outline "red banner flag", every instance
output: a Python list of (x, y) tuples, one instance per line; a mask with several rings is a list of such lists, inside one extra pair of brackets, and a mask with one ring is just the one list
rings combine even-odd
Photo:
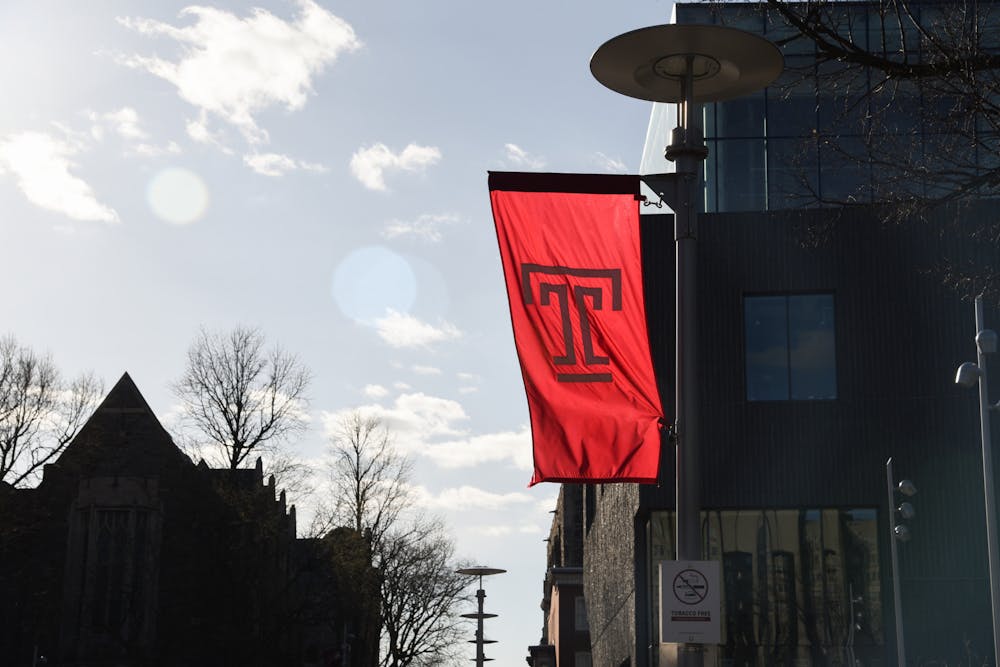
[(527, 395), (533, 439), (534, 469), (531, 485), (541, 482), (656, 482), (658, 476), (662, 407), (655, 380), (647, 334), (639, 237), (638, 176), (506, 173), (492, 171), (488, 177), (492, 207), (507, 287), (515, 341)]

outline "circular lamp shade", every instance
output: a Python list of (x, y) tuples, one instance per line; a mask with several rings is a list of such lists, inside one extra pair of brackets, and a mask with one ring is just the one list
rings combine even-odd
[(503, 569), (480, 566), (480, 567), (463, 568), (455, 571), (459, 574), (473, 576), (485, 576), (505, 573), (507, 571)]
[(693, 81), (693, 103), (715, 102), (739, 97), (764, 88), (778, 77), (783, 69), (783, 58), (778, 48), (767, 39), (740, 29), (711, 25), (684, 25), (668, 24), (638, 29), (612, 38), (596, 50), (590, 64), (592, 74), (603, 85), (623, 95), (655, 102), (682, 102), (687, 64), (691, 60)]

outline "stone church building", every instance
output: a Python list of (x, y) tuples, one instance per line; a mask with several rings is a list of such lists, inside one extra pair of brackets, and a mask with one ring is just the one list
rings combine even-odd
[(194, 463), (175, 445), (127, 374), (122, 377), (54, 464), (47, 465), (38, 487), (22, 489), (0, 483), (0, 664), (76, 667), (303, 665), (375, 666), (377, 659), (378, 615), (377, 583), (363, 538), (344, 528), (317, 540), (296, 538), (295, 506), (286, 507), (284, 491), (277, 495), (273, 477), (264, 482), (260, 460), (255, 469), (221, 470)]

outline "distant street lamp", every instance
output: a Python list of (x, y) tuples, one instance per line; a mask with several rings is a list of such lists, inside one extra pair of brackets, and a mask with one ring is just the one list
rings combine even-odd
[(896, 518), (897, 513), (904, 519), (911, 519), (915, 514), (913, 506), (908, 502), (902, 502), (897, 508), (895, 496), (896, 491), (905, 496), (912, 496), (916, 494), (916, 486), (909, 480), (903, 480), (895, 484), (891, 456), (886, 463), (886, 470), (889, 516), (891, 566), (893, 587), (895, 626), (897, 650), (897, 661), (898, 667), (905, 667), (905, 650), (901, 606), (901, 602), (897, 548), (896, 541), (907, 542), (912, 538), (909, 529), (906, 525), (897, 523)]
[(489, 640), (484, 638), (484, 618), (496, 618), (498, 614), (484, 613), (484, 602), (486, 595), (482, 583), (483, 576), (505, 573), (504, 569), (485, 567), (473, 567), (455, 570), (459, 574), (479, 577), (479, 588), (476, 595), (478, 602), (478, 612), (462, 614), (463, 618), (473, 618), (477, 620), (477, 629), (475, 639), (469, 642), (476, 644), (476, 667), (484, 667), (485, 662), (493, 659), (486, 658), (484, 652), (484, 645), (488, 643), (496, 643), (495, 640)]
[(975, 300), (977, 363), (967, 362), (961, 364), (957, 370), (955, 382), (962, 387), (971, 388), (978, 380), (980, 407), (981, 445), (982, 451), (987, 541), (994, 643), (994, 652), (995, 664), (1000, 665), (1000, 582), (1000, 566), (998, 562), (997, 527), (994, 503), (994, 487), (992, 467), (992, 451), (990, 427), (990, 411), (1000, 409), (1000, 402), (991, 406), (988, 400), (988, 389), (985, 356), (997, 352), (997, 332), (984, 328), (982, 296), (978, 296)]

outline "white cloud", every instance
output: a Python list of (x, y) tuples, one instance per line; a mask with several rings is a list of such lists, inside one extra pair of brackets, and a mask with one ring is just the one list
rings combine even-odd
[(155, 157), (163, 155), (176, 154), (181, 152), (180, 146), (176, 142), (171, 141), (163, 145), (159, 145), (149, 142), (150, 135), (142, 126), (138, 113), (133, 107), (123, 107), (115, 111), (101, 113), (90, 111), (86, 115), (91, 122), (90, 136), (97, 141), (102, 141), (109, 131), (123, 140), (127, 146), (126, 155), (137, 155), (145, 157)]
[(253, 9), (246, 18), (208, 6), (189, 6), (181, 11), (180, 17), (194, 22), (182, 27), (146, 18), (118, 18), (121, 24), (145, 36), (167, 38), (180, 45), (180, 53), (176, 60), (140, 55), (119, 56), (118, 60), (124, 65), (146, 71), (173, 84), (180, 97), (201, 111), (200, 128), (189, 123), (188, 130), (192, 136), (210, 134), (206, 126), (207, 114), (211, 114), (234, 126), (252, 144), (267, 142), (267, 131), (258, 126), (254, 116), (260, 111), (277, 106), (292, 110), (302, 109), (313, 89), (313, 79), (342, 53), (359, 49), (361, 44), (350, 25), (310, 0), (297, 0), (298, 11), (293, 21), (286, 21), (263, 9)]
[(459, 216), (452, 214), (422, 214), (413, 220), (392, 220), (387, 223), (381, 233), (384, 238), (391, 239), (402, 237), (414, 237), (428, 242), (437, 243), (443, 239), (442, 227), (459, 222)]
[(281, 176), (288, 171), (297, 170), (304, 170), (318, 172), (323, 172), (327, 170), (324, 166), (295, 159), (285, 155), (274, 153), (255, 153), (244, 155), (243, 161), (256, 173), (267, 176)]
[(30, 202), (42, 208), (60, 213), (78, 220), (118, 223), (119, 219), (117, 212), (99, 201), (90, 185), (72, 172), (78, 166), (70, 159), (81, 150), (81, 146), (45, 133), (28, 131), (6, 136), (0, 142), (0, 173), (11, 171), (16, 178), (18, 187)]
[(545, 513), (550, 513), (556, 509), (558, 501), (558, 495), (553, 495), (553, 496), (536, 501), (536, 510)]
[[(391, 406), (372, 404), (357, 407), (356, 411), (365, 416), (379, 419), (391, 432), (400, 451), (422, 455), (430, 442), (436, 439), (460, 437), (465, 435), (464, 424), (469, 418), (460, 404), (453, 400), (431, 396), (419, 392), (403, 394), (397, 397)], [(334, 433), (337, 426), (351, 410), (342, 410), (335, 412), (323, 412), (321, 418), (328, 435)]]
[(443, 321), (437, 326), (422, 321), (415, 317), (395, 311), (390, 309), (385, 316), (376, 320), (376, 329), (379, 336), (392, 347), (401, 348), (413, 348), (426, 347), (433, 344), (460, 338), (463, 334), (453, 324)]
[(136, 144), (132, 149), (135, 154), (146, 157), (155, 157), (163, 155), (170, 155), (179, 154), (181, 150), (180, 146), (175, 141), (171, 141), (166, 144), (161, 146), (145, 143)]
[[(533, 467), (530, 432), (526, 424), (516, 431), (472, 435), (467, 428), (469, 417), (457, 401), (416, 392), (403, 394), (397, 397), (390, 406), (370, 404), (355, 408), (362, 415), (379, 419), (393, 435), (400, 451), (427, 458), (440, 467), (450, 469), (470, 467), (486, 464), (508, 463), (520, 470), (530, 471)], [(321, 418), (327, 433), (333, 433), (336, 427), (350, 410), (341, 410), (334, 412), (323, 412)]]
[(506, 160), (510, 165), (518, 167), (524, 167), (530, 169), (540, 169), (544, 167), (546, 163), (543, 157), (530, 154), (526, 151), (517, 145), (512, 143), (507, 143), (504, 146)]
[(500, 525), (480, 526), (471, 528), (472, 531), (487, 537), (502, 537), (510, 535), (514, 533), (529, 534), (538, 534), (542, 533), (542, 528), (535, 524), (523, 524), (519, 526), (507, 525)]
[(626, 164), (619, 158), (612, 158), (600, 152), (596, 152), (593, 157), (594, 161), (604, 172), (611, 173), (627, 173), (628, 170)]
[(125, 139), (136, 140), (146, 139), (148, 135), (140, 126), (138, 114), (134, 108), (128, 107), (123, 107), (116, 111), (101, 113), (91, 112), (87, 114), (93, 125), (91, 131), (94, 136), (99, 139), (103, 136), (104, 127), (110, 127), (116, 134)]
[(381, 385), (375, 384), (367, 384), (362, 390), (363, 395), (370, 398), (377, 399), (386, 397), (389, 393), (388, 389)]
[(411, 389), (411, 385), (407, 383), (401, 381), (397, 381), (392, 384), (394, 388), (400, 391), (407, 391)]
[(421, 375), (441, 375), (442, 373), (441, 369), (435, 367), (420, 365), (412, 365), (411, 370), (415, 373)]
[(498, 463), (509, 462), (519, 469), (529, 471), (533, 469), (533, 461), (531, 447), (531, 436), (526, 426), (519, 431), (484, 434), (425, 445), (421, 454), (429, 458), (443, 468), (452, 468), (471, 467), (489, 463)]
[(398, 170), (409, 171), (421, 171), (427, 167), (437, 163), (441, 158), (440, 150), (433, 146), (421, 146), (409, 143), (400, 153), (393, 153), (385, 144), (377, 143), (372, 146), (358, 149), (353, 155), (350, 162), (350, 168), (355, 177), (366, 187), (373, 190), (383, 191), (387, 189), (384, 178), (385, 172)]
[(481, 377), (475, 374), (464, 372), (456, 372), (456, 377), (465, 384), (458, 388), (459, 393), (466, 395), (478, 392), (479, 388), (476, 386), (481, 381)]
[(438, 510), (456, 510), (460, 511), (477, 510), (488, 510), (493, 511), (506, 509), (516, 505), (526, 505), (534, 503), (534, 498), (530, 495), (524, 493), (514, 492), (502, 494), (494, 493), (471, 486), (466, 485), (461, 487), (445, 489), (435, 495), (424, 487), (420, 486), (411, 488), (418, 504), (429, 509)]

